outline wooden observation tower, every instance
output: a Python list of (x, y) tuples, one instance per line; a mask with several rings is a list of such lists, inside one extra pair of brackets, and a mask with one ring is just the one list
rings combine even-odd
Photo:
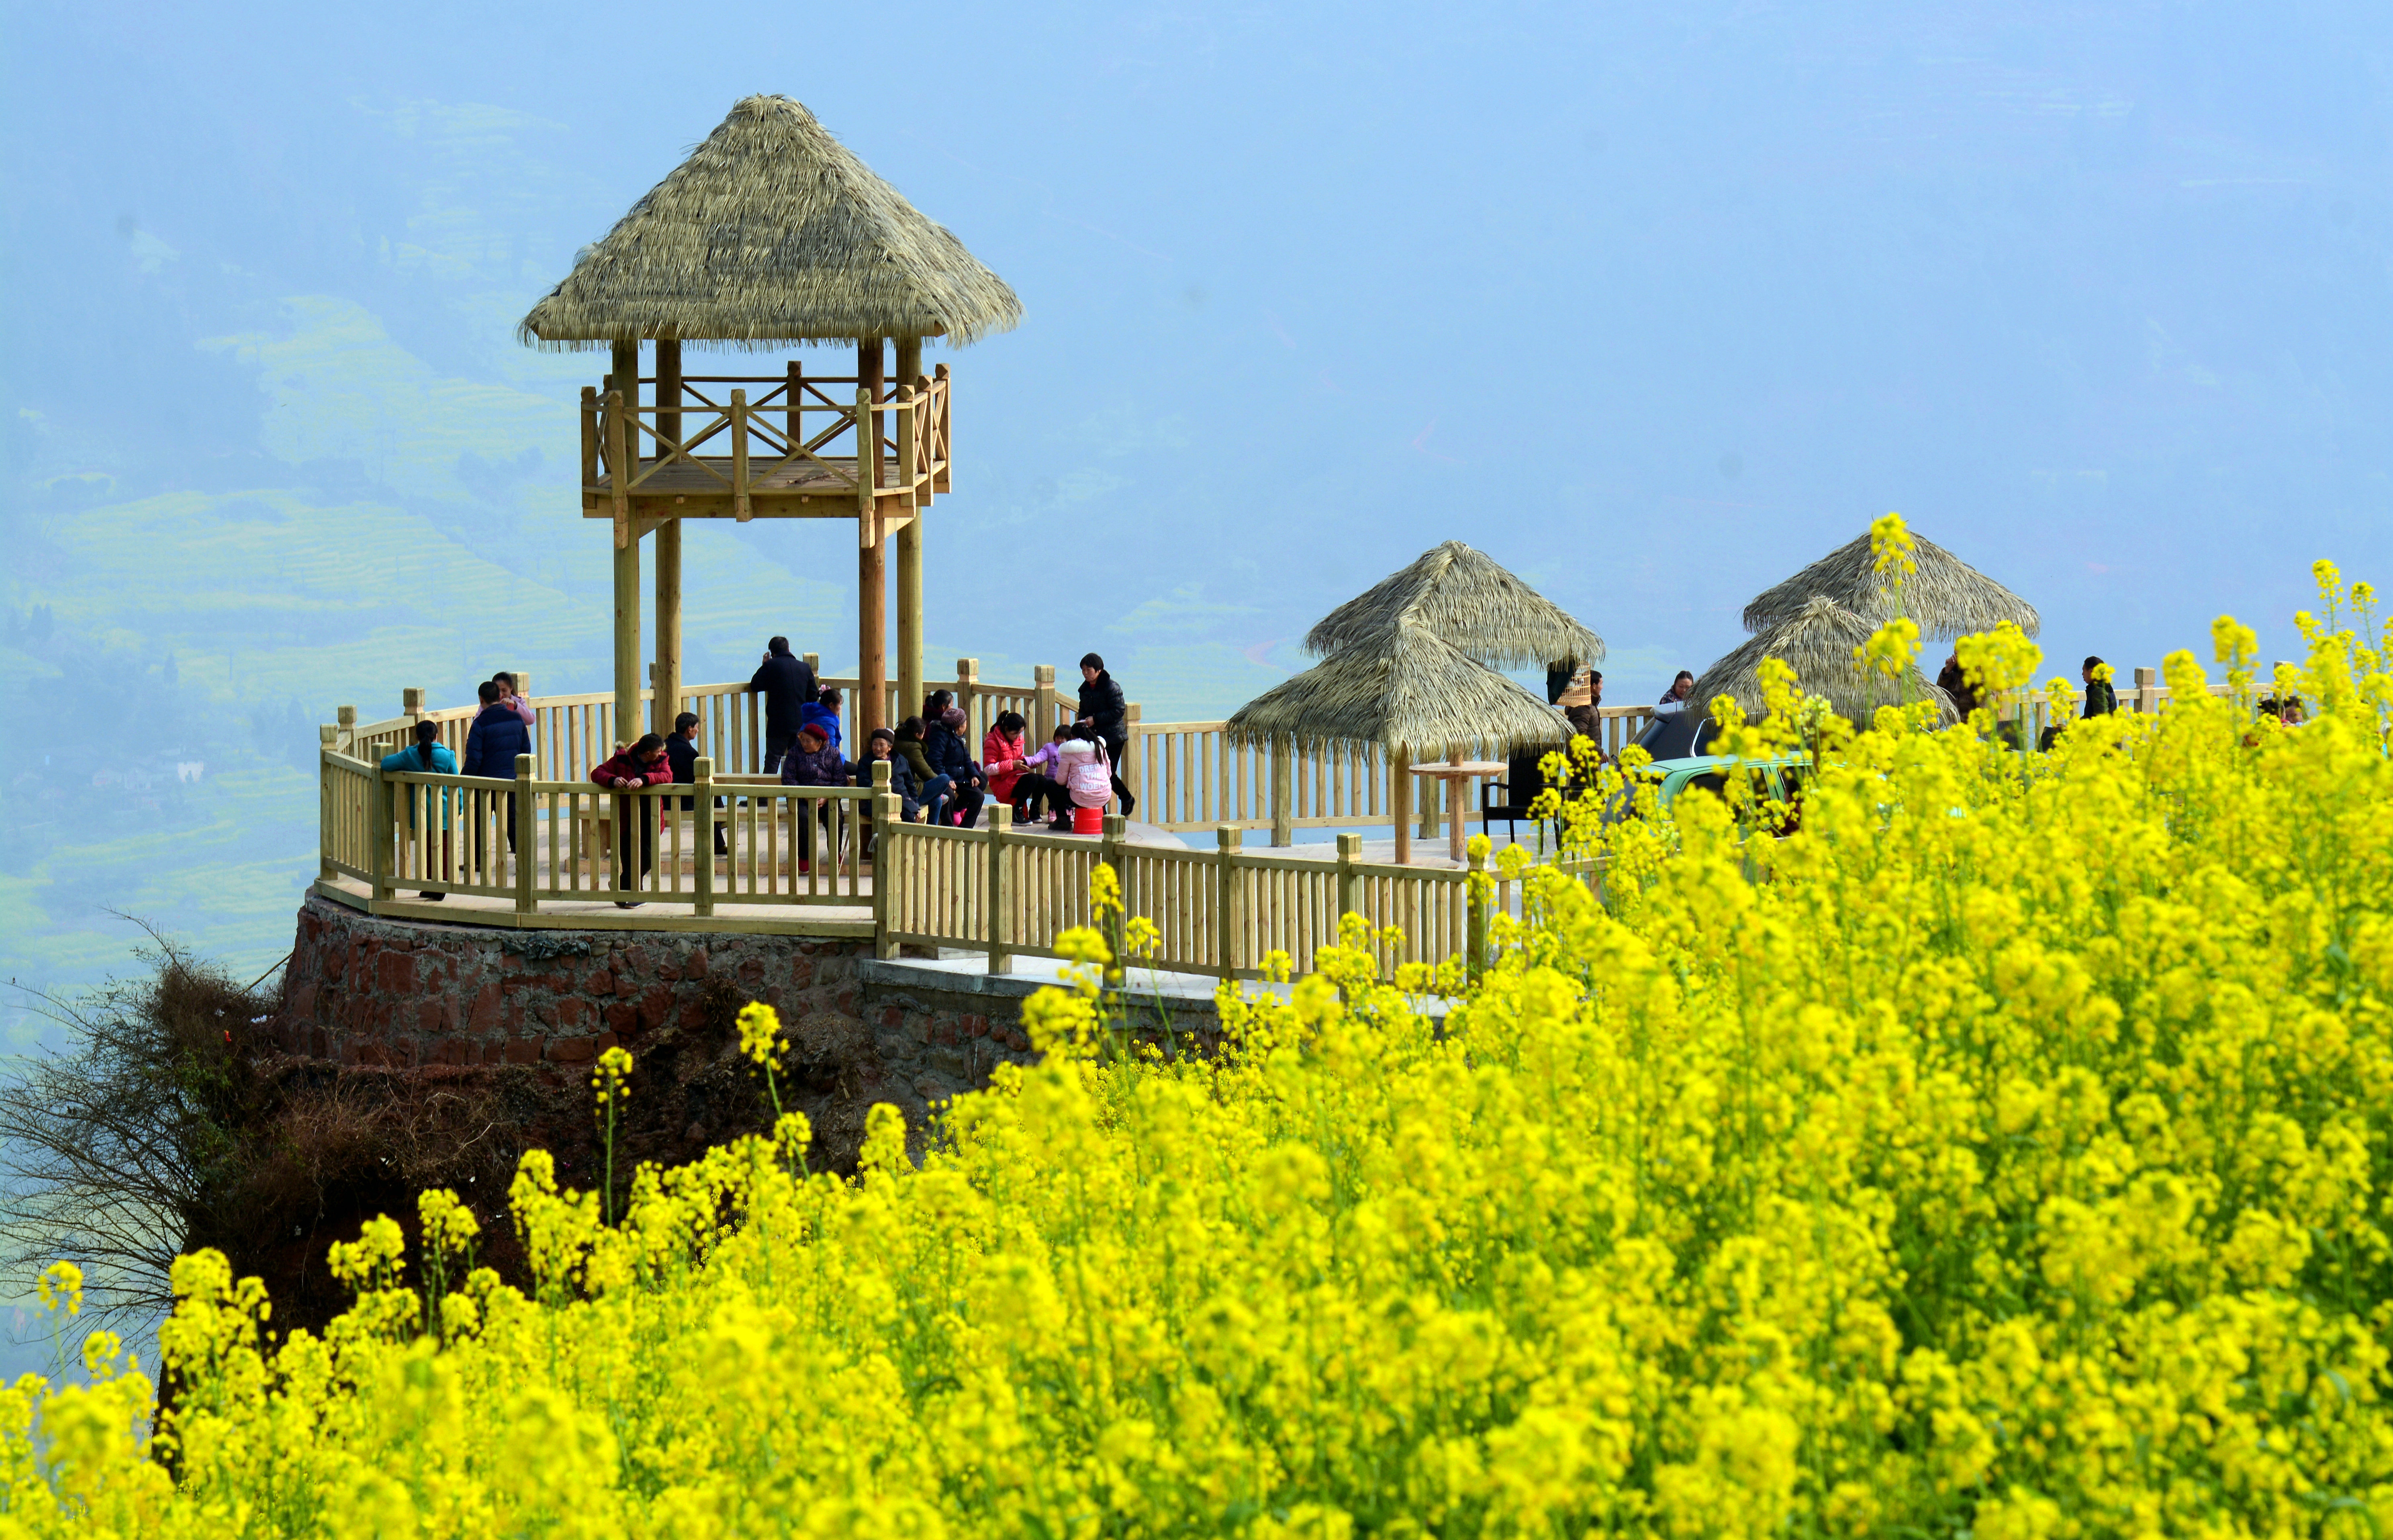
[[(1013, 291), (837, 141), (802, 104), (781, 96), (746, 98), (688, 159), (643, 197), (520, 323), (521, 341), (552, 349), (613, 349), (610, 372), (581, 395), (582, 515), (610, 523), (614, 552), (614, 736), (627, 740), (640, 731), (640, 542), (653, 534), (656, 592), (653, 731), (668, 731), (681, 697), (681, 521), (692, 518), (854, 518), (858, 537), (859, 686), (853, 709), (859, 734), (886, 724), (886, 548), (896, 539), (899, 713), (922, 696), (922, 525), (935, 496), (950, 490), (951, 399), (948, 365), (922, 372), (923, 338), (959, 346), (1014, 325), (1022, 310)], [(764, 351), (788, 345), (847, 344), (857, 349), (853, 376), (811, 375), (791, 360), (781, 374), (752, 377), (685, 375), (684, 342)], [(642, 375), (642, 343), (653, 343), (653, 372)]]

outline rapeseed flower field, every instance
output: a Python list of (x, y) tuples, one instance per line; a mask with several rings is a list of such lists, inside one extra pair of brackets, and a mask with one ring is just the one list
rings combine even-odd
[[(2393, 777), (2387, 647), (2365, 591), (2325, 569), (2306, 666), (2267, 685), (2319, 706), (2300, 727), (2256, 717), (2251, 633), (2222, 620), (2212, 651), (2232, 689), (2215, 697), (2191, 654), (2167, 659), (2172, 710), (2074, 723), (2045, 754), (1987, 719), (1942, 732), (1897, 701), (1859, 725), (1826, 718), (1782, 671), (1764, 721), (1721, 710), (1741, 750), (1811, 755), (1799, 806), (1688, 797), (1664, 814), (1621, 767), (1581, 764), (1570, 854), (1608, 856), (1600, 895), (1577, 868), (1506, 859), (1521, 913), (1498, 919), (1482, 976), (1375, 978), (1364, 934), (1284, 1000), (1230, 1001), (1219, 1055), (1166, 1057), (1107, 1020), (1094, 982), (1034, 1002), (1044, 1062), (956, 1100), (919, 1168), (894, 1109), (875, 1108), (859, 1176), (809, 1174), (802, 1117), (679, 1169), (637, 1171), (617, 1215), (527, 1156), (512, 1197), (534, 1275), (523, 1290), (472, 1264), (475, 1220), (449, 1194), (424, 1195), (419, 1248), (385, 1220), (333, 1255), (358, 1303), (323, 1336), (271, 1334), (269, 1302), (212, 1253), (184, 1259), (161, 1347), (169, 1409), (151, 1425), (152, 1384), (104, 1334), (84, 1345), (85, 1380), (0, 1392), (0, 1536), (969, 1536), (1484, 1534), (2373, 1535), (2392, 1527)], [(1968, 649), (1998, 711), (2025, 699), (2033, 647), (1999, 634)], [(1092, 966), (1142, 936), (1124, 923), (1074, 941)], [(1867, 649), (1893, 679), (1916, 639), (1892, 627)], [(779, 1025), (759, 1006), (741, 1032), (768, 1071)], [(1442, 1024), (1411, 1009), (1430, 987), (1458, 991)], [(64, 1324), (76, 1279), (62, 1266), (46, 1286)], [(623, 1090), (614, 1063), (596, 1085), (602, 1117)]]

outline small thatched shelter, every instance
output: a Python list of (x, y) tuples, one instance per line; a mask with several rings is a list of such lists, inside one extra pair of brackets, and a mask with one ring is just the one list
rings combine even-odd
[(1256, 745), (1303, 743), (1380, 747), (1389, 751), (1398, 861), (1409, 859), (1412, 763), (1444, 759), (1464, 744), (1488, 743), (1501, 751), (1563, 742), (1568, 732), (1562, 715), (1514, 681), (1472, 659), (1416, 620), (1401, 616), (1365, 646), (1346, 648), (1247, 703), (1229, 718), (1225, 735), (1235, 743)]
[(1323, 619), (1303, 638), (1306, 650), (1327, 658), (1353, 649), (1376, 650), (1406, 621), (1421, 625), (1470, 659), (1495, 668), (1524, 668), (1572, 659), (1587, 664), (1603, 659), (1604, 645), (1599, 636), (1484, 555), (1458, 541), (1439, 545)]
[[(1956, 555), (1915, 532), (1913, 557), (1916, 569), (1903, 581), (1903, 608), (1926, 635), (1947, 637), (1989, 631), (2007, 619), (2033, 637), (2041, 627), (2036, 609), (2011, 591), (1961, 561)], [(1870, 538), (1866, 532), (1754, 598), (1742, 614), (1745, 626), (1755, 633), (1798, 617), (1811, 599), (1823, 596), (1874, 625), (1889, 614), (1883, 593), (1887, 581), (1876, 571)]]
[(1013, 327), (1023, 312), (1013, 290), (833, 137), (804, 105), (784, 96), (745, 98), (686, 161), (646, 194), (524, 319), (518, 332), (523, 342), (554, 349), (579, 349), (647, 338), (721, 342), (761, 348), (786, 342), (855, 342), (860, 338), (943, 336), (951, 346)]
[(1877, 706), (1903, 704), (1907, 699), (1931, 699), (1938, 704), (1942, 724), (1957, 720), (1951, 699), (1914, 666), (1907, 697), (1900, 684), (1857, 666), (1853, 652), (1870, 637), (1876, 625), (1827, 597), (1813, 597), (1793, 617), (1775, 623), (1714, 662), (1695, 683), (1688, 709), (1702, 711), (1719, 695), (1733, 696), (1750, 717), (1759, 719), (1766, 708), (1759, 672), (1764, 658), (1776, 657), (1793, 666), (1802, 693), (1825, 697), (1840, 715), (1865, 726)]

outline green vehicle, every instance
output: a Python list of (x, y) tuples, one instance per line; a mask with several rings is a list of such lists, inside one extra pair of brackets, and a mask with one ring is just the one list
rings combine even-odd
[[(1785, 756), (1760, 760), (1739, 760), (1723, 756), (1701, 755), (1653, 762), (1646, 773), (1659, 777), (1656, 804), (1667, 810), (1680, 795), (1693, 791), (1726, 797), (1733, 775), (1747, 777), (1757, 803), (1772, 801), (1791, 802), (1800, 791), (1811, 769), (1806, 756)], [(1630, 816), (1630, 803), (1625, 794), (1607, 810), (1607, 823)]]

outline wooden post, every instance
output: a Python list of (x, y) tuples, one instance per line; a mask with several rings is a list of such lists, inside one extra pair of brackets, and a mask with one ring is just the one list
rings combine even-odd
[(1010, 875), (1007, 869), (1008, 837), (1011, 831), (1012, 807), (1001, 801), (992, 801), (987, 810), (987, 907), (988, 972), (994, 975), (1010, 973)]
[(896, 537), (896, 640), (899, 701), (909, 709), (922, 698), (926, 691), (923, 660), (923, 613), (921, 529), (918, 516), (901, 527)]
[(1488, 895), (1491, 884), (1484, 880), (1487, 869), (1487, 858), (1484, 850), (1471, 850), (1466, 856), (1467, 975), (1476, 981), (1485, 971), (1488, 928)]
[(320, 782), (320, 880), (329, 881), (337, 877), (333, 863), (333, 856), (334, 799), (331, 770), (320, 750), (333, 750), (338, 728), (331, 724), (320, 724), (319, 778)]
[(593, 386), (582, 386), (581, 393), (582, 442), (582, 486), (586, 490), (595, 489), (598, 479), (600, 462), (600, 403), (598, 391)]
[(1033, 677), (1034, 710), (1026, 737), (1026, 748), (1033, 752), (1044, 747), (1057, 724), (1054, 665), (1034, 665)]
[(401, 713), (411, 724), (420, 719), (425, 714), (425, 688), (419, 686), (402, 687), (402, 699)]
[(792, 450), (804, 441), (803, 404), (803, 374), (801, 362), (790, 359), (786, 367), (784, 398), (786, 406), (785, 420), (785, 433)]
[(696, 758), (693, 764), (694, 848), (694, 913), (701, 918), (713, 915), (715, 899), (714, 831), (713, 758), (703, 754)]
[[(1463, 778), (1458, 775), (1438, 777), (1442, 785), (1450, 858), (1459, 863), (1464, 859), (1466, 821), (1462, 805)], [(1458, 742), (1450, 747), (1448, 765), (1458, 767), (1464, 763), (1463, 747)]]
[(608, 443), (610, 479), (615, 515), (613, 676), (614, 691), (611, 736), (629, 744), (640, 733), (640, 613), (638, 531), (632, 524), (627, 498), (638, 464), (636, 417), (639, 397), (639, 348), (637, 341), (617, 341), (612, 347), (613, 371), (608, 392)]
[(896, 418), (897, 461), (900, 513), (907, 518), (896, 537), (896, 640), (900, 701), (908, 704), (922, 698), (924, 689), (922, 672), (923, 621), (922, 578), (922, 533), (921, 526), (923, 500), (916, 490), (916, 463), (921, 437), (913, 404), (917, 398), (913, 384), (920, 372), (922, 339), (918, 336), (899, 336), (896, 347), (896, 398), (903, 407)]
[[(1142, 739), (1142, 709), (1140, 703), (1132, 701), (1125, 705), (1123, 762), (1118, 770), (1123, 785), (1136, 798), (1143, 798), (1147, 794), (1141, 790), (1140, 774), (1145, 759)], [(1155, 811), (1150, 808), (1150, 818)]]
[(957, 659), (957, 674), (956, 707), (965, 712), (968, 747), (977, 750), (977, 739), (974, 735), (973, 716), (975, 698), (978, 689), (976, 659), (964, 658)]
[(685, 458), (677, 447), (682, 441), (682, 414), (680, 410), (683, 398), (681, 344), (678, 339), (660, 338), (655, 342), (655, 398), (658, 459)]
[(735, 388), (731, 394), (729, 410), (731, 444), (733, 504), (736, 522), (748, 523), (752, 516), (749, 466), (747, 393), (744, 388)]
[(357, 708), (352, 704), (336, 706), (335, 724), (338, 730), (334, 741), (340, 751), (347, 755), (354, 750), (354, 736), (357, 720)]
[(886, 760), (872, 761), (871, 771), (874, 798), (874, 853), (871, 897), (874, 931), (874, 956), (882, 960), (895, 960), (898, 946), (891, 935), (890, 906), (893, 875), (899, 862), (892, 857), (898, 839), (894, 830), (903, 816), (898, 798), (890, 790), (891, 766)]
[(1336, 897), (1338, 913), (1340, 920), (1347, 914), (1360, 912), (1359, 893), (1359, 878), (1354, 868), (1361, 853), (1362, 836), (1358, 833), (1346, 832), (1336, 835), (1337, 863), (1338, 869)]
[(1293, 844), (1294, 744), (1292, 739), (1276, 738), (1272, 741), (1272, 789), (1271, 792), (1272, 844), (1275, 847), (1288, 847)]
[(2149, 714), (2159, 711), (2158, 671), (2148, 667), (2138, 667), (2133, 670), (2135, 708), (2138, 712)]
[(391, 789), (378, 764), (373, 770), (369, 799), (369, 813), (366, 835), (369, 847), (370, 894), (373, 901), (389, 900), (393, 895), (392, 868), (397, 824)]
[(873, 407), (879, 403), (883, 372), (883, 348), (880, 338), (858, 339), (856, 437), (859, 536), (859, 645), (857, 723), (859, 742), (886, 723), (886, 627), (887, 581), (884, 548), (879, 526), (877, 491), (880, 476), (879, 428)]
[(651, 730), (660, 735), (669, 735), (680, 708), (682, 679), (682, 519), (667, 517), (658, 525), (655, 577), (656, 605)]
[(1217, 825), (1217, 859), (1213, 909), (1217, 961), (1222, 978), (1235, 977), (1238, 969), (1237, 946), (1237, 860), (1242, 848), (1243, 829), (1229, 824)]
[(640, 555), (635, 537), (617, 547), (613, 554), (614, 624), (613, 645), (614, 680), (612, 737), (627, 744), (639, 737), (641, 717), (640, 603)]
[[(1124, 907), (1123, 917), (1126, 921), (1133, 895), (1121, 851), (1126, 842), (1127, 819), (1119, 814), (1103, 815), (1100, 840), (1100, 860), (1113, 868)], [(1118, 954), (1105, 972), (1105, 983), (1108, 988), (1118, 991), (1122, 987), (1124, 973), (1123, 960)]]
[(1392, 753), (1392, 796), (1395, 844), (1394, 860), (1399, 865), (1408, 864), (1411, 858), (1411, 830), (1410, 827), (1413, 776), (1408, 748), (1399, 746)]
[(532, 790), (536, 760), (531, 753), (517, 754), (515, 763), (516, 790), (514, 793), (509, 825), (514, 830), (514, 869), (515, 907), (517, 913), (529, 914), (536, 909), (537, 819)]

